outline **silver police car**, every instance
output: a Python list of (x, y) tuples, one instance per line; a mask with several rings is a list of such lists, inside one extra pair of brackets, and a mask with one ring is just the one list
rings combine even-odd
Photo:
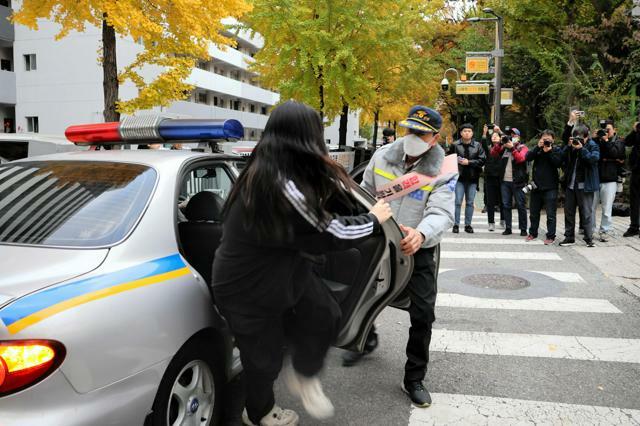
[[(44, 424), (49, 425), (206, 425), (219, 423), (226, 383), (242, 370), (231, 336), (210, 295), (211, 266), (221, 234), (222, 206), (237, 177), (239, 156), (182, 151), (137, 150), (80, 151), (29, 158), (0, 165), (0, 378), (0, 422), (3, 426)], [(390, 303), (407, 303), (401, 294), (411, 274), (412, 259), (403, 255), (396, 244), (402, 233), (393, 221), (386, 222), (383, 234), (363, 242), (359, 247), (328, 255), (326, 282), (343, 309), (343, 321), (336, 347), (360, 350), (377, 314)], [(132, 143), (222, 139), (241, 133), (239, 123), (157, 119), (149, 123), (110, 123), (76, 129), (67, 135), (79, 144)], [(375, 201), (365, 191), (353, 192), (365, 209)]]

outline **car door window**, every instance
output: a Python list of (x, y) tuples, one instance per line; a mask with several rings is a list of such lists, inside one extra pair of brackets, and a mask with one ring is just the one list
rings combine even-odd
[(229, 172), (223, 164), (216, 165), (205, 165), (197, 167), (188, 172), (183, 179), (180, 194), (180, 204), (185, 203), (196, 194), (203, 191), (209, 191), (219, 196), (222, 200), (226, 200), (232, 188), (232, 180)]

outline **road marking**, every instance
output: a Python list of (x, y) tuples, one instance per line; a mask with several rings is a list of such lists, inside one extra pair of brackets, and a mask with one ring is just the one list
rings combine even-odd
[(592, 425), (601, 424), (640, 424), (640, 410), (618, 408), (537, 401), (523, 400), (495, 397), (436, 393), (432, 393), (433, 403), (431, 407), (427, 409), (412, 407), (408, 426), (445, 425), (498, 425), (521, 424), (588, 424)]
[(550, 260), (559, 261), (563, 259), (556, 253), (542, 252), (512, 252), (490, 251), (483, 252), (471, 251), (441, 251), (441, 259), (494, 259), (517, 260)]
[[(568, 283), (584, 283), (586, 282), (579, 273), (567, 272), (538, 271), (523, 271), (526, 272), (535, 273), (545, 275), (558, 281)], [(457, 270), (452, 268), (440, 268), (438, 273), (442, 273)]]
[(495, 299), (479, 298), (453, 293), (439, 293), (437, 299), (437, 306), (445, 307), (458, 308), (488, 309), (507, 310), (519, 310), (542, 311), (567, 312), (604, 313), (623, 313), (607, 300), (601, 299), (575, 298), (546, 297), (534, 299)]
[(544, 335), (463, 331), (440, 329), (434, 329), (430, 350), (442, 352), (488, 355), (515, 356), (615, 362), (640, 363), (640, 340), (636, 339), (586, 337), (578, 336)]
[(442, 243), (455, 244), (467, 244), (490, 245), (542, 245), (543, 241), (538, 239), (528, 242), (523, 238), (519, 239), (497, 238), (470, 238), (461, 237), (457, 238), (443, 238)]

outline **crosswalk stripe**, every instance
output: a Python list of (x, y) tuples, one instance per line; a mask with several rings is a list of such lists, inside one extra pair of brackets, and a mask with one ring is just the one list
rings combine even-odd
[(601, 299), (547, 297), (532, 299), (496, 299), (480, 298), (462, 295), (454, 293), (439, 293), (437, 299), (437, 306), (443, 307), (458, 308), (486, 309), (507, 310), (519, 310), (542, 311), (567, 312), (602, 313), (614, 313), (618, 314), (622, 312), (607, 300)]
[(441, 329), (433, 329), (430, 351), (487, 355), (514, 356), (599, 361), (633, 363), (640, 363), (640, 339), (583, 337), (579, 336), (545, 335), (464, 331)]
[(563, 259), (556, 253), (544, 252), (513, 252), (491, 251), (482, 252), (470, 251), (441, 251), (441, 259), (494, 259), (517, 260), (540, 260), (559, 261)]
[[(566, 283), (586, 283), (579, 273), (567, 272), (541, 271), (524, 271), (526, 272), (530, 272), (545, 275), (558, 281)], [(456, 270), (452, 268), (440, 268), (438, 273), (443, 273)]]
[(412, 407), (408, 426), (443, 425), (494, 425), (527, 424), (635, 424), (640, 423), (640, 410), (538, 401), (523, 400), (506, 398), (456, 394), (432, 393), (433, 405), (427, 409)]
[(496, 238), (467, 238), (462, 237), (458, 238), (443, 238), (442, 243), (457, 244), (467, 244), (490, 245), (542, 245), (543, 241), (538, 239), (527, 242), (524, 238), (520, 239)]

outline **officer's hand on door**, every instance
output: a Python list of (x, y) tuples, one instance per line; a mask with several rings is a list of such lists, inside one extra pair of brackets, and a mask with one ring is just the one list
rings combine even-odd
[(418, 251), (423, 243), (425, 238), (423, 234), (417, 230), (413, 228), (402, 225), (400, 227), (405, 236), (401, 241), (401, 248), (402, 252), (406, 255), (412, 255)]

